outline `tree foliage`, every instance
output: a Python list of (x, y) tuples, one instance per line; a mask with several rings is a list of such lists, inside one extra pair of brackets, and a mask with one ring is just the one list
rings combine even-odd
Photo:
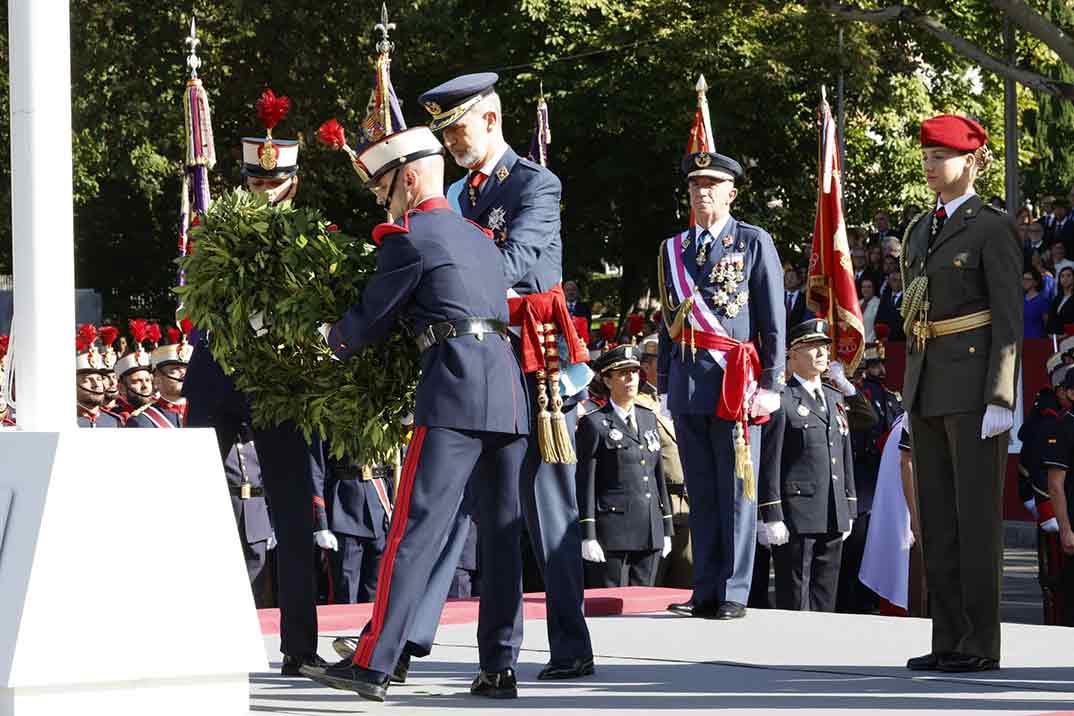
[[(1002, 81), (935, 37), (907, 23), (841, 22), (812, 0), (526, 0), (494, 4), (484, 0), (409, 0), (388, 4), (396, 29), (393, 79), (411, 125), (427, 120), (416, 99), (420, 92), (458, 73), (492, 69), (500, 73), (508, 141), (524, 152), (532, 132), (534, 104), (542, 85), (550, 103), (553, 141), (549, 166), (564, 179), (563, 218), (566, 275), (582, 279), (606, 260), (624, 267), (620, 298), (624, 308), (653, 282), (655, 246), (687, 220), (685, 191), (678, 169), (696, 101), (694, 83), (706, 74), (717, 149), (742, 160), (748, 172), (733, 212), (771, 231), (786, 259), (800, 255), (814, 221), (819, 85), (828, 84), (831, 103), (839, 70), (844, 73), (846, 116), (846, 205), (851, 223), (866, 224), (876, 211), (928, 200), (916, 158), (918, 121), (934, 112), (957, 111), (978, 116), (989, 130), (998, 156), (1003, 150)], [(362, 115), (372, 83), (373, 30), (381, 3), (371, 0), (346, 5), (298, 0), (283, 5), (251, 0), (94, 0), (72, 0), (72, 42), (77, 274), (79, 285), (103, 291), (106, 314), (121, 320), (129, 315), (167, 315), (171, 310), (183, 133), (179, 97), (186, 74), (184, 42), (191, 9), (198, 15), (203, 78), (210, 94), (219, 161), (212, 175), (214, 195), (239, 184), (239, 139), (258, 133), (252, 105), (265, 85), (291, 97), (295, 108), (275, 134), (302, 139), (300, 204), (317, 207), (350, 234), (364, 237), (382, 215), (342, 157), (315, 145), (315, 128), (332, 115), (351, 128)], [(1002, 58), (1002, 13), (987, 0), (921, 0), (915, 5), (989, 53)], [(1042, 102), (1035, 130), (1019, 144), (1024, 166), (1041, 169), (1035, 187), (1070, 181), (1065, 150), (1046, 156), (1068, 134), (1048, 134), (1051, 127), (1070, 124)], [(10, 265), (9, 176), (0, 173), (0, 271)], [(1056, 55), (1022, 32), (1017, 54), (1038, 69), (1058, 68)], [(1002, 195), (1002, 161), (981, 190)], [(7, 111), (0, 113), (0, 152), (8, 151)], [(1037, 97), (1025, 90), (1019, 96), (1023, 111), (1036, 111)], [(1032, 0), (1037, 10), (1048, 14), (1064, 0)], [(6, 6), (0, 5), (0, 42), (6, 50)], [(843, 28), (843, 53), (835, 38)]]

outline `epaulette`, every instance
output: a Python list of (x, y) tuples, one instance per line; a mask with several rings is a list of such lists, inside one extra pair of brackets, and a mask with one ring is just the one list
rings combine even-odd
[(547, 170), (547, 168), (525, 157), (520, 157), (516, 163), (516, 166), (522, 166), (538, 172), (542, 170)]
[(1006, 216), (1009, 214), (1005, 208), (993, 206), (990, 202), (984, 202), (981, 207), (985, 209), (990, 209), (998, 214), (1002, 216)]
[(635, 405), (637, 407), (639, 407), (649, 412), (655, 412), (654, 408), (649, 405), (643, 403), (639, 400), (636, 400)]
[(604, 407), (598, 405), (591, 410), (587, 411), (583, 416), (584, 417), (600, 412)]
[(927, 210), (919, 213), (908, 223), (903, 236), (900, 247), (900, 267), (904, 256), (905, 258), (907, 245), (911, 232), (920, 220), (931, 213), (931, 212)]
[(409, 211), (404, 217), (404, 223), (402, 226), (392, 223), (382, 223), (377, 225), (372, 232), (372, 238), (376, 245), (380, 246), (385, 237), (400, 234), (405, 234), (409, 231), (408, 227)]

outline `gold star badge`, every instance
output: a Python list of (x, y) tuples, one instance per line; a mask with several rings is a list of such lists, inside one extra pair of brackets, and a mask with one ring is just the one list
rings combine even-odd
[(441, 114), (442, 112), (440, 105), (438, 103), (431, 101), (424, 103), (425, 108), (431, 113), (434, 117)]

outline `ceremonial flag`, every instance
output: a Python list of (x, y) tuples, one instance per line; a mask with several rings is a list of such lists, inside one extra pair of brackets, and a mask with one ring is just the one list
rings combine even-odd
[(534, 133), (528, 156), (529, 159), (543, 166), (548, 166), (548, 149), (551, 142), (551, 133), (549, 119), (548, 106), (545, 100), (542, 87), (537, 106)]
[(853, 374), (862, 356), (865, 342), (864, 326), (856, 289), (842, 206), (841, 171), (836, 125), (826, 98), (822, 97), (819, 113), (819, 125), (818, 197), (814, 233), (810, 259), (807, 289), (807, 305), (818, 317), (827, 319), (831, 323), (834, 360), (839, 360), (844, 365), (848, 377)]
[[(189, 228), (198, 219), (193, 215), (206, 212), (211, 201), (207, 170), (214, 168), (216, 160), (209, 104), (207, 93), (196, 73), (201, 64), (195, 50), (200, 42), (196, 36), (196, 21), (192, 18), (190, 28), (190, 34), (185, 40), (191, 51), (186, 62), (192, 73), (183, 93), (183, 106), (186, 134), (185, 151), (179, 226), (179, 255), (184, 258), (189, 252)], [(179, 285), (185, 284), (184, 276), (180, 272)]]
[(712, 133), (707, 96), (707, 84), (703, 75), (700, 75), (695, 88), (698, 96), (698, 103), (690, 133), (689, 139), (686, 150), (687, 155), (699, 152), (710, 152), (715, 151), (715, 145)]

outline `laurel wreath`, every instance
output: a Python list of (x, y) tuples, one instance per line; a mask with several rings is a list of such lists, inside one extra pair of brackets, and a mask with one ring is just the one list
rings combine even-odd
[[(375, 270), (375, 246), (342, 234), (318, 210), (285, 202), (273, 207), (264, 196), (237, 189), (218, 198), (190, 233), (194, 248), (190, 255), (178, 260), (187, 282), (174, 290), (182, 301), (181, 316), (189, 317), (201, 332), (207, 332), (212, 355), (251, 399), (254, 426), (269, 427), (291, 420), (308, 440), (321, 435), (332, 456), (366, 464), (386, 460), (405, 441), (407, 429), (400, 421), (412, 412), (420, 367), (415, 346), (400, 333), (341, 362), (335, 359), (316, 329), (319, 323), (336, 320), (360, 299), (361, 291)], [(254, 334), (249, 317), (262, 313), (268, 333)]]

